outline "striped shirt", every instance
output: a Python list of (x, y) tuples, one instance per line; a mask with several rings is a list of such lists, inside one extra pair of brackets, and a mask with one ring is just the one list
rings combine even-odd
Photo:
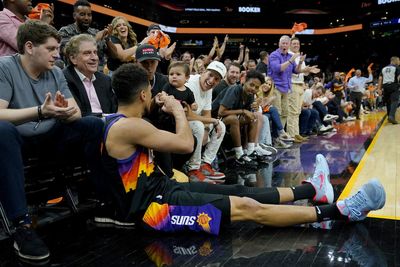
[(382, 69), (381, 75), (383, 79), (383, 84), (399, 83), (400, 69), (400, 67), (392, 64), (390, 64)]

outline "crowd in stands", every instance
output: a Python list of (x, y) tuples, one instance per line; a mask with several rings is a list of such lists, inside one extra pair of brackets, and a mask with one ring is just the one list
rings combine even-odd
[[(307, 56), (300, 51), (300, 39), (283, 35), (275, 52), (261, 51), (259, 59), (250, 59), (250, 49), (240, 44), (237, 60), (223, 56), (229, 37), (225, 36), (222, 44), (216, 37), (208, 55), (194, 55), (189, 51), (176, 51), (176, 43), (163, 33), (159, 25), (150, 25), (143, 39), (135, 34), (134, 29), (124, 17), (116, 17), (102, 30), (91, 28), (92, 14), (90, 4), (85, 0), (78, 0), (74, 5), (73, 17), (75, 22), (57, 30), (51, 26), (54, 15), (52, 7), (42, 14), (41, 21), (26, 19), (32, 5), (9, 0), (3, 0), (4, 10), (0, 12), (0, 130), (2, 134), (0, 164), (0, 199), (10, 220), (16, 225), (15, 247), (21, 257), (32, 259), (48, 258), (49, 250), (29, 227), (31, 223), (24, 194), (24, 177), (21, 147), (48, 147), (47, 156), (62, 155), (59, 150), (75, 148), (85, 154), (99, 201), (108, 207), (123, 184), (127, 194), (138, 188), (149, 186), (128, 178), (133, 175), (140, 176), (141, 169), (150, 177), (156, 167), (149, 160), (147, 149), (138, 149), (131, 155), (132, 147), (154, 148), (154, 161), (166, 177), (173, 178), (177, 170), (186, 173), (189, 181), (216, 184), (224, 183), (225, 174), (215, 167), (219, 150), (231, 150), (236, 167), (255, 168), (278, 153), (278, 149), (288, 149), (295, 143), (305, 142), (311, 137), (335, 131), (334, 122), (340, 123), (361, 118), (363, 113), (382, 107), (382, 87), (389, 83), (398, 83), (398, 58), (394, 57), (388, 70), (396, 73), (391, 77), (383, 75), (378, 84), (370, 66), (367, 78), (362, 76), (362, 70), (356, 70), (353, 78), (340, 70), (329, 81), (317, 66), (306, 65)], [(181, 202), (171, 195), (167, 201), (171, 205), (194, 204), (198, 205), (216, 201), (224, 213), (221, 221), (235, 215), (237, 220), (254, 220), (264, 224), (264, 219), (238, 215), (254, 203), (245, 200), (220, 198), (206, 198), (199, 202)], [(128, 223), (122, 213), (127, 209), (124, 196), (117, 200), (119, 209), (110, 214), (95, 217), (100, 222)], [(398, 104), (398, 88), (384, 91), (390, 122), (396, 123), (394, 113)], [(115, 155), (121, 155), (119, 174), (123, 179), (115, 186), (107, 178), (98, 178), (110, 173)], [(134, 117), (147, 119), (140, 123), (142, 130), (126, 125), (126, 116), (120, 113), (121, 108)], [(143, 84), (129, 84), (135, 80), (149, 82), (149, 90), (133, 94), (126, 88)], [(313, 197), (313, 188), (308, 186), (293, 198), (297, 199)], [(130, 133), (144, 141), (137, 141), (134, 146), (122, 146)], [(292, 201), (293, 197), (280, 192), (281, 200), (274, 198), (273, 203)], [(350, 212), (341, 207), (341, 215), (329, 213), (329, 218), (337, 218)], [(211, 193), (201, 186), (187, 190)], [(283, 218), (287, 222), (276, 226), (296, 223), (295, 219)], [(102, 141), (106, 143), (106, 150), (97, 149)], [(105, 157), (110, 165), (98, 165)], [(162, 141), (163, 137), (171, 139), (171, 144)], [(106, 134), (102, 133), (105, 120), (107, 127)], [(143, 211), (143, 207), (130, 208), (135, 211)], [(128, 172), (123, 166), (132, 167), (132, 172)], [(141, 164), (127, 166), (136, 160)], [(319, 216), (304, 221), (320, 220)], [(175, 146), (173, 140), (180, 140), (180, 144)], [(119, 131), (113, 126), (126, 127)], [(245, 194), (241, 191), (234, 194), (239, 196)], [(171, 102), (171, 96), (180, 103)], [(226, 211), (232, 205), (232, 214)], [(136, 102), (139, 107), (129, 107)], [(34, 242), (26, 242), (29, 236)], [(233, 194), (230, 188), (226, 194)]]

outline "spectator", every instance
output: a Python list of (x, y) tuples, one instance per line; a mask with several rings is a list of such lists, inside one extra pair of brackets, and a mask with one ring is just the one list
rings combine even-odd
[(360, 118), (360, 113), (361, 103), (363, 96), (365, 92), (366, 83), (374, 81), (373, 80), (372, 71), (371, 69), (367, 70), (369, 71), (369, 76), (368, 78), (364, 77), (361, 76), (361, 70), (357, 69), (354, 76), (350, 79), (347, 86), (350, 90), (350, 100), (354, 103), (355, 107), (354, 113), (355, 111), (356, 119), (359, 120)]
[[(206, 72), (200, 75), (191, 75), (186, 85), (193, 92), (198, 108), (193, 112), (189, 112), (187, 117), (189, 121), (189, 125), (193, 133), (197, 140), (197, 145), (190, 160), (188, 162), (188, 174), (190, 181), (218, 182), (226, 176), (212, 168), (211, 164), (214, 160), (225, 135), (225, 124), (221, 121), (211, 117), (212, 90), (226, 74), (226, 69), (222, 62), (214, 61), (208, 65)], [(202, 154), (202, 146), (207, 146)]]
[(205, 64), (203, 59), (199, 57), (200, 58), (197, 58), (194, 62), (192, 74), (201, 74), (205, 72), (206, 70)]
[(81, 34), (71, 38), (65, 47), (66, 55), (69, 65), (63, 72), (67, 81), (69, 87), (81, 111), (82, 116), (93, 115), (100, 115), (114, 113), (117, 109), (117, 101), (111, 86), (111, 79), (107, 76), (97, 70), (99, 60), (97, 52), (96, 40), (91, 35), (85, 34)]
[(246, 67), (248, 71), (252, 70), (256, 70), (257, 65), (255, 60), (253, 59), (249, 59), (247, 62)]
[[(327, 109), (322, 102), (318, 100), (325, 92), (325, 88), (320, 84), (313, 89), (306, 89), (304, 93), (303, 104), (303, 109), (312, 109), (318, 112), (318, 117), (316, 121), (317, 126), (320, 133), (333, 130), (333, 127), (328, 122), (339, 117), (335, 115), (328, 114)], [(313, 120), (315, 112), (313, 112), (314, 114), (311, 113), (310, 115)]]
[(162, 60), (158, 51), (154, 46), (147, 44), (143, 44), (138, 47), (136, 51), (136, 55), (135, 56), (138, 63), (148, 71), (148, 75), (152, 90), (152, 98), (163, 90), (162, 89), (168, 81), (166, 76), (156, 71), (159, 63)]
[(339, 105), (344, 97), (344, 82), (341, 77), (341, 74), (338, 72), (334, 72), (334, 78), (332, 81), (332, 92), (334, 93), (335, 97), (334, 101)]
[(184, 62), (190, 66), (190, 65), (192, 58), (192, 54), (188, 51), (186, 51), (181, 55), (180, 60)]
[(261, 73), (266, 76), (268, 72), (268, 56), (269, 56), (268, 52), (264, 51), (261, 51), (260, 54), (260, 60), (257, 65), (255, 69)]
[[(185, 108), (189, 108), (193, 110), (197, 110), (197, 105), (193, 93), (189, 88), (185, 86), (186, 81), (190, 78), (190, 71), (188, 65), (182, 61), (178, 61), (170, 64), (168, 71), (168, 78), (169, 82), (164, 86), (162, 91), (169, 95), (174, 96), (174, 98), (180, 102)], [(159, 128), (173, 132), (175, 131), (175, 122), (172, 116), (160, 110), (159, 120), (163, 123), (161, 123)]]
[[(240, 75), (240, 65), (234, 62), (227, 66), (227, 74), (224, 79), (222, 79), (218, 85), (213, 89), (212, 94), (212, 99), (215, 100), (217, 96), (227, 88), (234, 85), (239, 81)], [(214, 110), (214, 106), (212, 109)], [(220, 96), (223, 97), (223, 96), (224, 95)], [(215, 108), (218, 109), (218, 107)]]
[[(28, 15), (32, 9), (32, 5), (31, 1), (23, 1), (3, 0), (3, 9), (0, 13), (0, 56), (12, 55), (18, 52), (17, 41), (16, 37), (17, 35), (18, 27), (23, 23), (24, 23)], [(49, 24), (52, 23), (54, 15), (53, 14), (53, 4), (50, 9), (44, 9), (41, 15), (41, 20)]]
[[(36, 20), (30, 20), (20, 26), (17, 35), (17, 43), (20, 54), (0, 58), (0, 130), (2, 137), (0, 141), (0, 161), (2, 166), (0, 170), (0, 200), (6, 212), (8, 219), (17, 227), (14, 236), (14, 247), (19, 257), (30, 260), (42, 260), (49, 257), (49, 250), (31, 228), (32, 222), (28, 212), (24, 188), (24, 169), (21, 150), (33, 149), (48, 158), (61, 157), (72, 147), (80, 147), (84, 151), (88, 163), (91, 169), (91, 176), (97, 189), (101, 188), (101, 172), (98, 165), (100, 160), (98, 151), (103, 123), (101, 119), (94, 117), (81, 118), (81, 113), (69, 90), (62, 71), (53, 65), (59, 55), (58, 50), (60, 38), (58, 33), (52, 26)], [(98, 191), (100, 196), (107, 193)]]
[[(296, 65), (300, 67), (301, 73), (291, 73), (291, 89), (288, 93), (288, 107), (287, 128), (287, 132), (290, 137), (294, 138), (294, 142), (299, 143), (306, 141), (299, 133), (299, 117), (301, 113), (303, 100), (304, 86), (304, 76), (310, 73), (318, 73), (320, 70), (315, 66), (306, 66), (304, 61), (304, 57), (297, 57), (295, 60)], [(300, 41), (297, 37), (293, 37), (290, 42), (290, 49), (289, 54), (300, 54)]]
[[(230, 134), (233, 142), (236, 162), (238, 165), (251, 166), (253, 167), (257, 165), (257, 160), (261, 160), (265, 155), (271, 155), (271, 152), (265, 150), (258, 146), (258, 139), (257, 137), (259, 128), (261, 128), (259, 124), (263, 124), (262, 115), (257, 116), (256, 112), (252, 112), (252, 105), (255, 101), (254, 95), (258, 92), (259, 88), (265, 81), (265, 77), (260, 73), (254, 70), (248, 72), (246, 76), (246, 81), (243, 86), (237, 85), (229, 89), (220, 103), (219, 108), (218, 115), (222, 117), (222, 121), (230, 127)], [(248, 129), (248, 134), (247, 155), (244, 153), (242, 145), (240, 129), (242, 125), (247, 125)]]
[(112, 76), (112, 72), (116, 70), (119, 66), (126, 62), (133, 62), (136, 50), (138, 44), (136, 35), (131, 26), (125, 17), (119, 16), (113, 19), (111, 23), (112, 27), (112, 33), (110, 39), (116, 48), (117, 57), (114, 57), (110, 52), (107, 62), (107, 66), (109, 70), (109, 76)]
[[(170, 63), (171, 58), (176, 46), (176, 41), (169, 46), (158, 48), (157, 48), (160, 57), (160, 61), (157, 66), (157, 72), (159, 72), (165, 74)], [(148, 40), (155, 37), (159, 36), (159, 32), (162, 32), (160, 25), (156, 24), (152, 24), (150, 25), (149, 25), (146, 34), (147, 32), (147, 36), (140, 44), (140, 45), (144, 44), (148, 44)], [(167, 34), (163, 33), (167, 38), (170, 38)]]
[(230, 66), (233, 61), (229, 58), (225, 58), (224, 63), (224, 64), (227, 69), (229, 65)]
[(197, 105), (193, 93), (189, 88), (184, 85), (190, 77), (190, 73), (189, 66), (181, 61), (171, 63), (168, 69), (168, 73), (169, 83), (164, 86), (163, 91), (168, 95), (172, 95), (177, 100), (182, 103), (184, 102), (189, 105), (192, 110), (195, 111), (197, 110)]
[(280, 115), (283, 127), (285, 127), (287, 121), (288, 111), (288, 93), (291, 89), (291, 77), (292, 73), (299, 73), (301, 68), (301, 64), (296, 64), (295, 62), (296, 58), (300, 57), (300, 63), (304, 62), (305, 57), (300, 55), (299, 53), (289, 54), (288, 51), (289, 51), (290, 37), (285, 35), (280, 38), (279, 43), (279, 48), (273, 52), (271, 54), (269, 58), (269, 71), (268, 76), (271, 76), (274, 82), (276, 87), (275, 94), (276, 97), (273, 103), (273, 105), (277, 108)]
[[(261, 106), (265, 125), (270, 124), (270, 119), (272, 122), (272, 135), (274, 138), (274, 146), (277, 148), (290, 148), (291, 146), (288, 142), (294, 141), (285, 131), (280, 120), (279, 114), (276, 108), (272, 104), (275, 97), (274, 92), (276, 89), (271, 77), (267, 76), (264, 84), (262, 84), (260, 89), (258, 93), (257, 93), (259, 105)], [(259, 142), (263, 144), (271, 145), (272, 143), (265, 130), (263, 130), (260, 134), (262, 142)]]
[(98, 29), (92, 28), (90, 26), (92, 22), (92, 12), (90, 3), (86, 0), (77, 0), (73, 6), (73, 17), (75, 22), (66, 26), (60, 27), (59, 33), (62, 37), (60, 47), (61, 54), (62, 52), (63, 54), (65, 45), (69, 41), (71, 37), (84, 33), (94, 36), (96, 40), (98, 48), (99, 62), (100, 68), (102, 71), (102, 68), (105, 63), (104, 55), (107, 48), (109, 49), (109, 53), (113, 53), (116, 58), (116, 48), (108, 37), (112, 32), (111, 25), (109, 25), (103, 30), (99, 31)]

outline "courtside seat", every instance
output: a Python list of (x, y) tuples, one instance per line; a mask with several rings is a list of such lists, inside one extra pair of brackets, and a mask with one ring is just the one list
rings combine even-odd
[[(64, 210), (69, 210), (68, 214), (75, 214), (79, 212), (79, 202), (92, 197), (92, 189), (87, 178), (89, 171), (86, 163), (78, 154), (68, 158), (70, 159), (68, 163), (60, 162), (50, 158), (45, 159), (41, 159), (29, 152), (29, 156), (24, 157), (25, 188), (27, 199), (29, 209), (37, 212), (48, 208), (58, 202), (64, 206)], [(7, 219), (3, 208), (0, 202), (0, 219), (4, 232), (11, 234), (13, 230), (11, 224)], [(50, 200), (55, 200), (52, 202), (47, 202)], [(45, 217), (45, 212), (41, 212)], [(48, 221), (54, 221), (54, 217), (53, 219)]]

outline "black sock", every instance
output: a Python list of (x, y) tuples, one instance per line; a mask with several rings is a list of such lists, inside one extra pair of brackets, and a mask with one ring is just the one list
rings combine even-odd
[(330, 220), (348, 220), (347, 216), (342, 215), (336, 205), (336, 203), (333, 203), (333, 204), (317, 206), (315, 206), (317, 216), (317, 220), (318, 222)]
[(295, 187), (291, 187), (294, 197), (294, 201), (302, 199), (310, 199), (314, 197), (316, 193), (316, 192), (312, 184), (310, 183), (305, 183), (303, 184)]

